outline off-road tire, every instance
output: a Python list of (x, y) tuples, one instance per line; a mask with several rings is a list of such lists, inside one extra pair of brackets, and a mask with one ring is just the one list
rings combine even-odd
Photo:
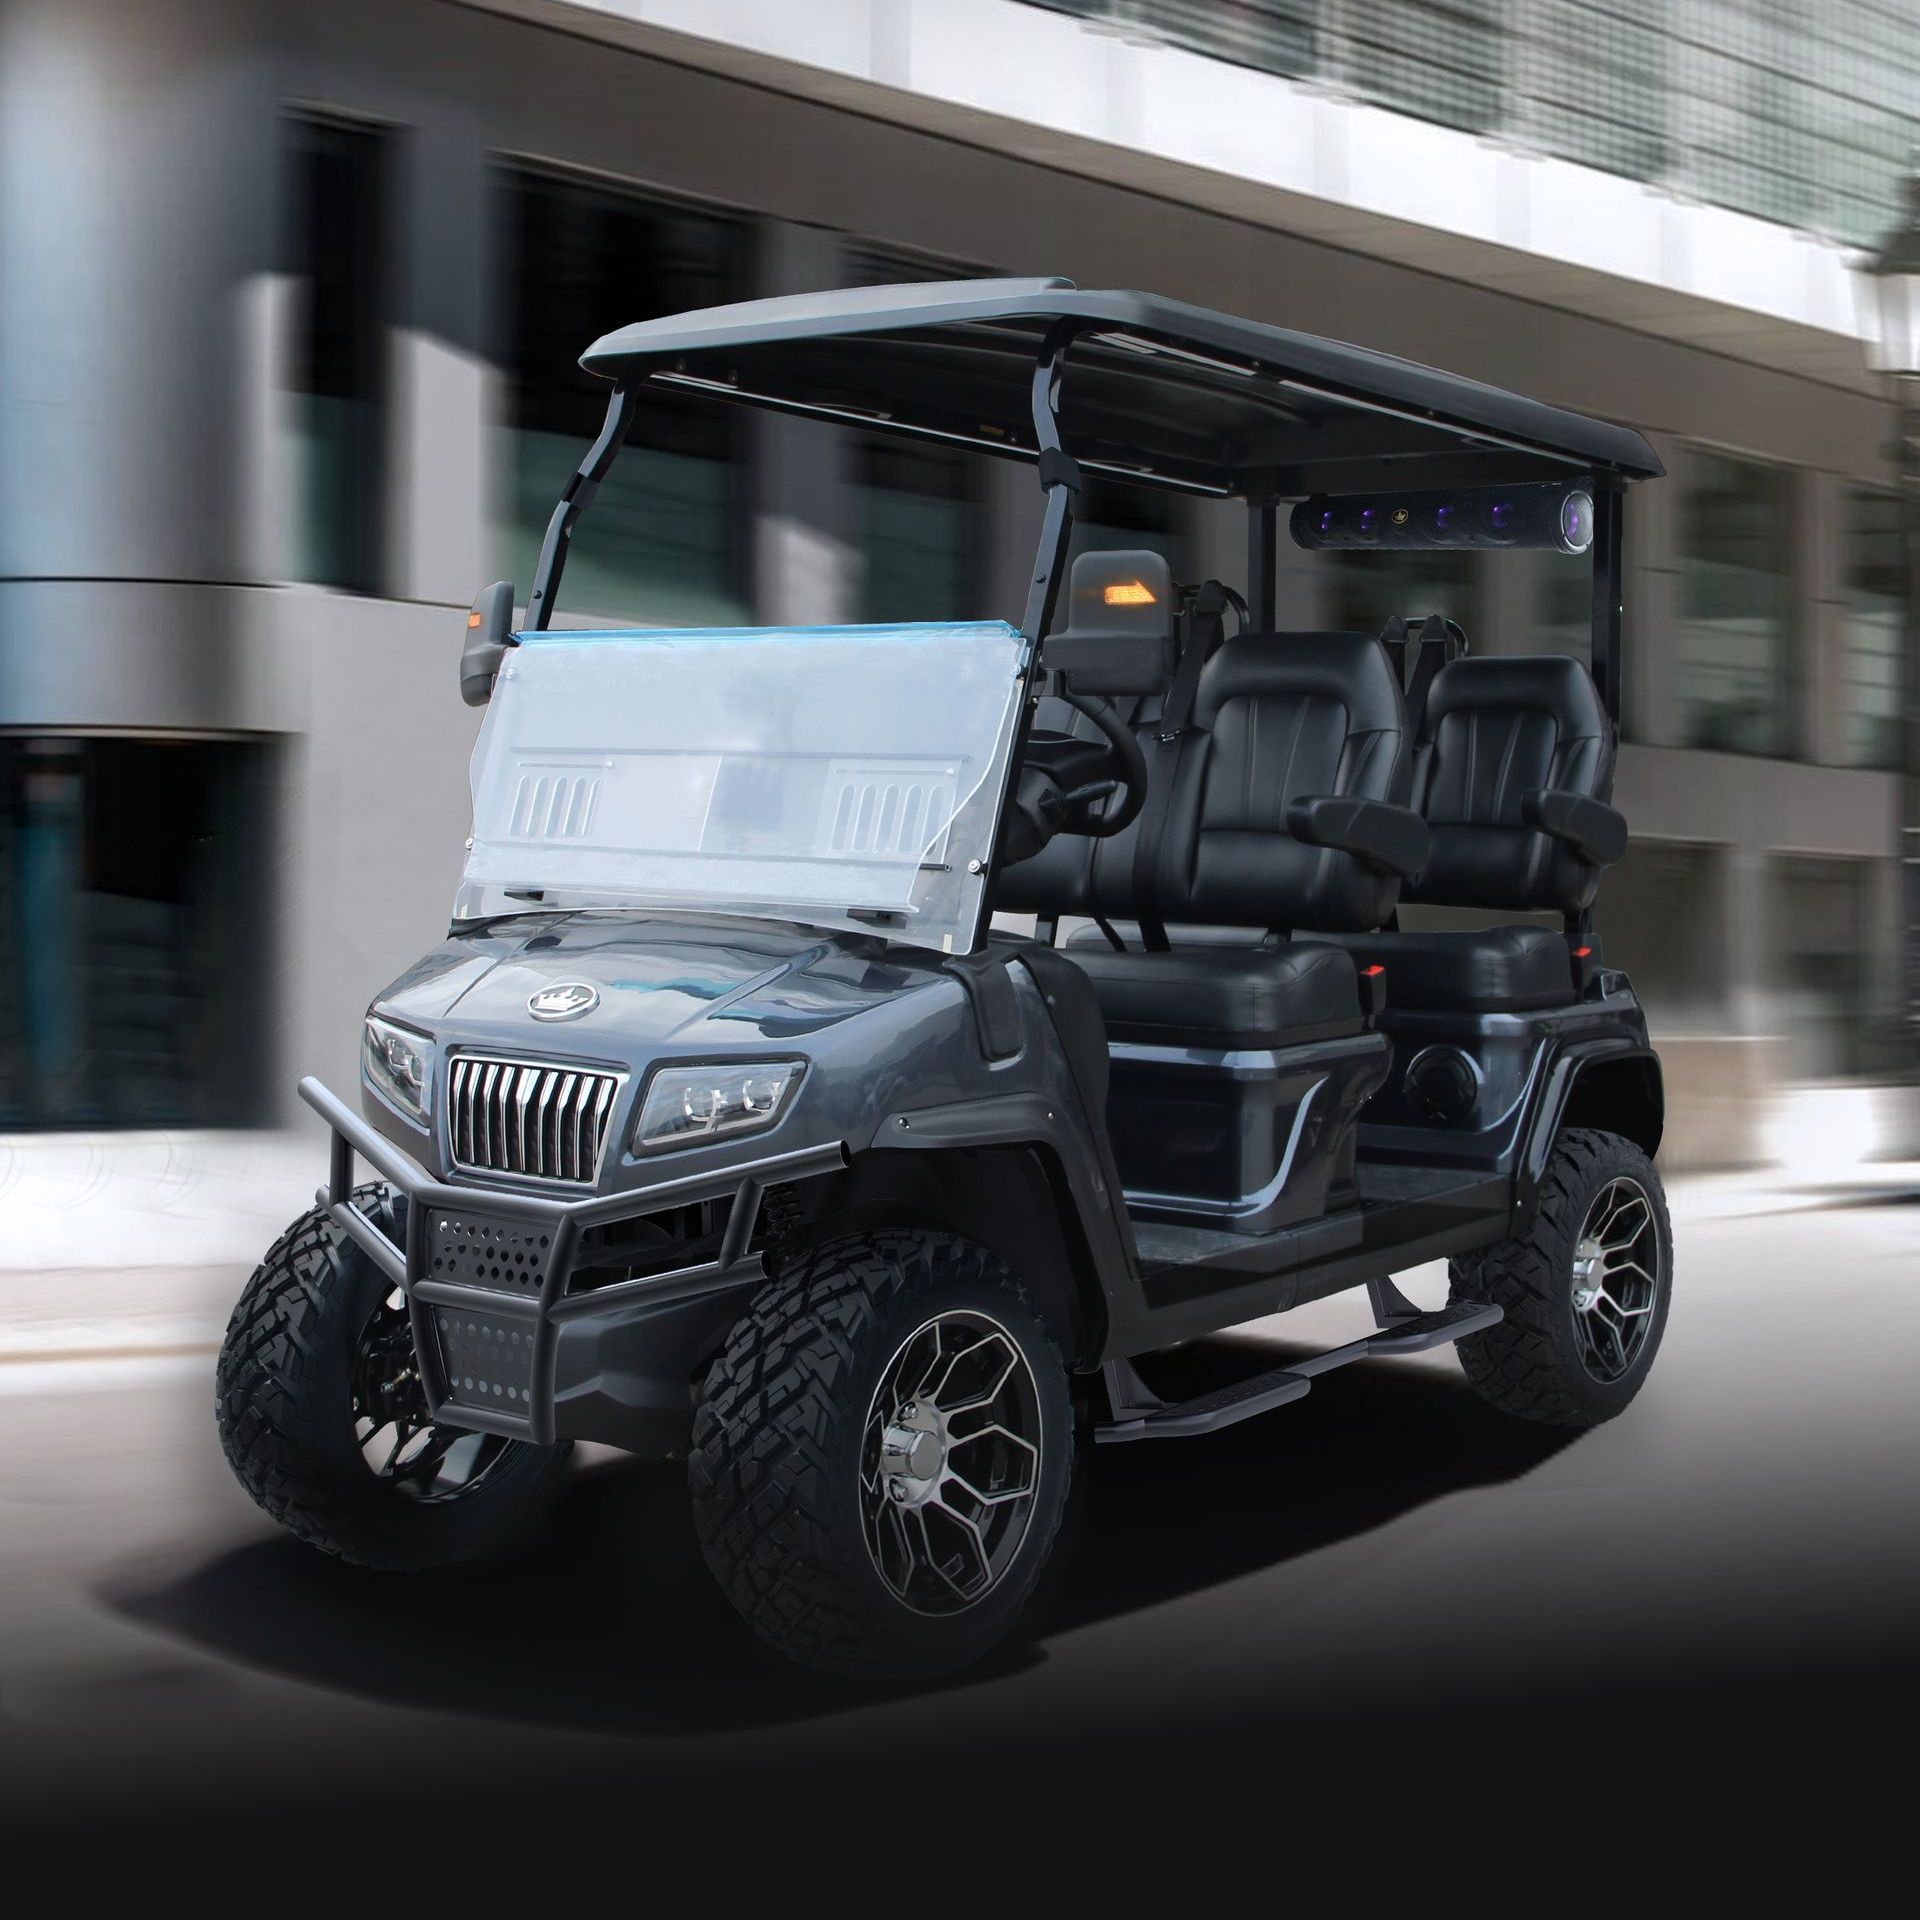
[[(973, 1663), (1031, 1619), (1035, 1592), (1056, 1543), (1075, 1465), (1075, 1409), (1056, 1339), (1005, 1262), (979, 1244), (936, 1231), (883, 1231), (823, 1244), (765, 1287), (734, 1329), (701, 1387), (688, 1461), (694, 1523), (706, 1560), (730, 1602), (761, 1638), (799, 1664), (841, 1674), (931, 1677)], [(969, 1609), (941, 1617), (910, 1611), (883, 1582), (869, 1553), (860, 1508), (860, 1449), (872, 1397), (898, 1345), (933, 1315), (957, 1311), (987, 1314), (1019, 1344), (1038, 1392), (1042, 1434), (1034, 1503), (1024, 1537), (997, 1584)]]
[[(1505, 1242), (1457, 1257), (1450, 1264), (1450, 1301), (1490, 1301), (1504, 1308), (1504, 1318), (1489, 1330), (1460, 1341), (1456, 1349), (1469, 1382), (1482, 1398), (1503, 1412), (1544, 1424), (1588, 1428), (1615, 1417), (1633, 1400), (1651, 1367), (1661, 1341), (1670, 1305), (1673, 1263), (1671, 1228), (1660, 1178), (1643, 1149), (1619, 1135), (1591, 1129), (1569, 1129), (1560, 1135), (1548, 1160), (1531, 1226)], [(1663, 1263), (1650, 1328), (1629, 1369), (1615, 1381), (1595, 1379), (1582, 1361), (1575, 1329), (1573, 1300), (1575, 1247), (1593, 1200), (1609, 1182), (1624, 1175), (1641, 1185), (1651, 1203)]]
[[(376, 1477), (353, 1434), (350, 1384), (358, 1340), (392, 1282), (317, 1208), (298, 1218), (271, 1248), (244, 1288), (227, 1327), (216, 1370), (215, 1417), (223, 1452), (243, 1488), (271, 1517), (308, 1544), (351, 1563), (386, 1570), (416, 1570), (495, 1557), (521, 1543), (547, 1510), (571, 1448), (513, 1444), (479, 1482), (458, 1498), (428, 1503), (410, 1499)], [(358, 1187), (354, 1200), (390, 1236), (403, 1237), (405, 1202), (381, 1184)]]

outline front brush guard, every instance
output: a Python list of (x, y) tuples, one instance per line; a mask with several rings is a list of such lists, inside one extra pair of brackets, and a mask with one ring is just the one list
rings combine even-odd
[[(570, 1200), (481, 1186), (448, 1186), (378, 1132), (314, 1077), (302, 1079), (297, 1092), (330, 1126), (329, 1180), (317, 1193), (318, 1205), (406, 1295), (421, 1379), (431, 1421), (548, 1445), (555, 1440), (555, 1358), (560, 1329), (568, 1320), (610, 1312), (696, 1287), (725, 1287), (765, 1273), (763, 1253), (752, 1245), (762, 1195), (769, 1184), (837, 1171), (847, 1160), (840, 1143), (808, 1147), (631, 1189)], [(696, 1202), (724, 1198), (733, 1200), (720, 1247), (712, 1259), (570, 1295), (567, 1289), (580, 1233), (585, 1229)], [(462, 1400), (446, 1362), (437, 1312), (464, 1311), (523, 1333), (530, 1343), (524, 1398), (516, 1410)], [(546, 1247), (512, 1292), (436, 1277), (431, 1269), (435, 1216), (484, 1217), (544, 1232)], [(409, 1200), (404, 1247), (396, 1244), (353, 1199), (355, 1155)]]

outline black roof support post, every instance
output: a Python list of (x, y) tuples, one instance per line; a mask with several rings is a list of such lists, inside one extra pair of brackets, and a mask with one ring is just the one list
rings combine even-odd
[(1277, 630), (1278, 504), (1264, 496), (1247, 496), (1248, 532), (1247, 594), (1249, 631), (1267, 633)]
[(1622, 707), (1622, 639), (1624, 492), (1618, 482), (1597, 476), (1594, 489), (1593, 561), (1591, 615), (1591, 671), (1607, 711), (1618, 731)]
[(1065, 352), (1079, 327), (1065, 323), (1049, 330), (1035, 365), (1031, 388), (1032, 421), (1038, 452), (1038, 473), (1046, 501), (1022, 629), (1036, 648), (1052, 622), (1070, 544), (1074, 500), (1081, 488), (1081, 470), (1061, 442), (1058, 419), (1060, 383)]
[(548, 524), (525, 609), (525, 630), (544, 631), (549, 625), (555, 596), (562, 576), (574, 526), (591, 501), (620, 448), (636, 411), (632, 391), (620, 386), (612, 393), (600, 433), (568, 482)]

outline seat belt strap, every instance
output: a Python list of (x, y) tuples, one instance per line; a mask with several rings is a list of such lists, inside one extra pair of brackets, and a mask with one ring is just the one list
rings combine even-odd
[(1225, 596), (1210, 584), (1196, 599), (1187, 634), (1163, 708), (1161, 720), (1152, 735), (1152, 751), (1148, 759), (1149, 795), (1139, 826), (1132, 871), (1135, 914), (1146, 951), (1167, 951), (1169, 943), (1163, 918), (1158, 911), (1161, 855), (1175, 780), (1196, 697), (1201, 669), (1224, 634)]
[(1411, 657), (1404, 687), (1411, 737), (1416, 744), (1424, 734), (1425, 711), (1432, 682), (1448, 660), (1449, 636), (1444, 617), (1434, 613), (1424, 620), (1417, 636), (1408, 641), (1408, 651)]
[(1407, 658), (1409, 647), (1406, 623), (1403, 616), (1395, 614), (1388, 617), (1380, 632), (1379, 643), (1386, 654), (1397, 683), (1406, 691), (1408, 672)]

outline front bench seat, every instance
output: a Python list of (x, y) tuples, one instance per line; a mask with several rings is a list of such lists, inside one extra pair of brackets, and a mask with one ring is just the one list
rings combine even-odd
[[(1180, 740), (1170, 790), (1123, 834), (1009, 868), (996, 905), (1051, 914), (1087, 913), (1137, 921), (1144, 907), (1161, 920), (1256, 930), (1371, 926), (1392, 911), (1399, 879), (1342, 842), (1382, 823), (1348, 818), (1353, 809), (1380, 802), (1419, 832), (1405, 812), (1412, 767), (1403, 697), (1383, 652), (1369, 635), (1334, 633), (1238, 635), (1222, 644), (1200, 673), (1190, 727)], [(1091, 982), (1113, 1040), (1213, 1048), (1265, 1048), (1358, 1034), (1364, 1027), (1357, 962), (1338, 947), (1301, 943), (1116, 951), (1075, 942), (1065, 951)], [(1163, 809), (1158, 854), (1149, 871), (1139, 848)], [(1327, 801), (1349, 810), (1328, 820)]]
[[(1433, 678), (1416, 759), (1415, 798), (1433, 837), (1424, 868), (1402, 890), (1403, 901), (1514, 911), (1559, 911), (1571, 925), (1592, 906), (1604, 868), (1624, 850), (1624, 824), (1609, 806), (1615, 760), (1614, 729), (1588, 671), (1564, 656), (1486, 656), (1455, 659)], [(1567, 934), (1547, 926), (1511, 924), (1471, 930), (1399, 931), (1333, 937), (1362, 963), (1386, 967), (1390, 1006), (1520, 1013), (1571, 1003), (1577, 992)]]
[(1273, 1049), (1296, 1043), (1349, 1036), (1362, 1030), (1355, 959), (1336, 947), (1288, 944), (1277, 947), (1184, 947), (1162, 952), (1118, 951), (1073, 941), (1063, 952), (1092, 985), (1112, 1041), (1219, 1049)]

